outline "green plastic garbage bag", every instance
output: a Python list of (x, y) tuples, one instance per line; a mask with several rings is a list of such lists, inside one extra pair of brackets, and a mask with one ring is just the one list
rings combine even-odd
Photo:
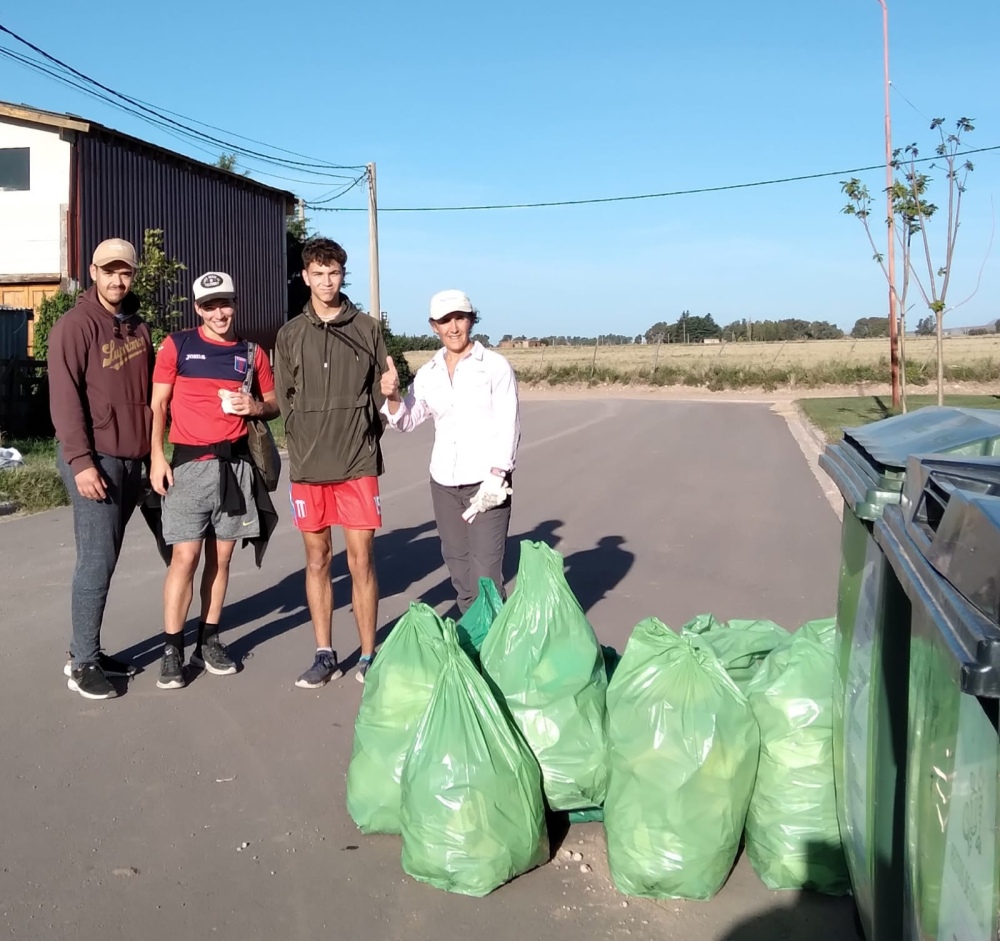
[(504, 883), (546, 861), (549, 848), (539, 766), (479, 672), (460, 649), (454, 630), (448, 632), (446, 659), (436, 687), (417, 731), (415, 743), (404, 765), (402, 779), (402, 867), (411, 877), (448, 891), (475, 896), (484, 896)]
[(690, 636), (679, 636), (653, 617), (635, 627), (608, 691), (608, 724), (610, 777), (604, 815), (609, 864), (614, 883), (621, 892), (641, 897), (708, 900), (724, 886), (736, 858), (755, 778), (759, 748), (759, 730), (748, 703), (715, 656), (695, 644)]
[(433, 609), (423, 603), (413, 603), (386, 639), (368, 672), (356, 721), (353, 749), (347, 776), (347, 807), (354, 822), (365, 833), (400, 833), (400, 783), (403, 764), (414, 740), (418, 723), (426, 710), (443, 664), (445, 651), (444, 640), (445, 625)]
[(760, 728), (761, 750), (757, 778), (746, 822), (745, 847), (752, 866), (766, 886), (772, 889), (809, 889), (833, 895), (845, 894), (851, 888), (838, 825), (834, 780), (832, 723), (835, 662), (835, 620), (809, 622), (771, 653), (749, 685), (747, 695)]
[(457, 623), (458, 635), (460, 646), (478, 666), (480, 651), (487, 634), (503, 606), (503, 601), (492, 579), (480, 577), (477, 597), (469, 608)]
[(522, 541), (517, 584), (485, 640), (481, 656), (484, 674), (499, 692), (541, 766), (546, 798), (551, 810), (568, 811), (599, 806), (604, 800), (607, 778), (605, 721), (607, 680), (604, 655), (593, 630), (564, 577), (562, 556), (544, 543)]
[(770, 620), (732, 620), (727, 623), (718, 622), (710, 613), (697, 617), (682, 628), (682, 633), (698, 637), (697, 643), (707, 644), (716, 655), (739, 688), (745, 693), (747, 685), (751, 681), (770, 652), (790, 636), (786, 630)]

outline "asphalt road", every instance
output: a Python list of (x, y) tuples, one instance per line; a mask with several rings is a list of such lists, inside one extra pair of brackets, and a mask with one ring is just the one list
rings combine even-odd
[[(600, 825), (577, 826), (558, 836), (595, 870), (550, 864), (479, 900), (450, 895), (410, 881), (400, 869), (398, 838), (367, 838), (356, 831), (345, 809), (344, 781), (361, 690), (352, 674), (318, 692), (294, 689), (293, 680), (311, 661), (313, 647), (302, 587), (300, 540), (280, 499), (281, 524), (258, 571), (249, 550), (237, 550), (223, 637), (244, 663), (237, 677), (196, 676), (182, 692), (156, 689), (163, 567), (140, 517), (132, 522), (108, 607), (102, 640), (110, 653), (125, 652), (146, 668), (115, 701), (91, 703), (68, 691), (61, 672), (68, 643), (69, 586), (74, 555), (69, 509), (0, 523), (0, 936), (37, 941), (69, 938), (158, 941), (192, 938), (303, 941), (324, 937), (457, 941), (471, 938), (686, 938), (695, 941), (838, 941), (853, 937), (849, 903), (805, 894), (767, 892), (743, 858), (720, 896), (708, 903), (626, 901), (609, 883)], [(526, 402), (508, 557), (513, 578), (520, 539), (543, 539), (566, 556), (567, 576), (603, 642), (622, 648), (635, 622), (654, 614), (676, 628), (703, 611), (725, 618), (769, 617), (790, 628), (834, 612), (839, 524), (782, 419), (765, 405), (587, 400)], [(376, 542), (382, 597), (379, 625), (389, 627), (415, 598), (446, 609), (452, 596), (436, 538), (426, 477), (432, 432), (428, 425), (409, 436), (386, 433), (387, 473), (382, 482), (385, 529)], [(350, 665), (357, 652), (341, 541), (333, 568), (336, 604), (335, 644)]]

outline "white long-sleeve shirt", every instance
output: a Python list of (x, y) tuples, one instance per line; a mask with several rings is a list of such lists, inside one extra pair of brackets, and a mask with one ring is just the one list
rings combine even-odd
[(412, 392), (404, 398), (395, 414), (390, 413), (388, 400), (382, 409), (392, 427), (404, 432), (412, 430), (430, 417), (435, 421), (435, 436), (430, 465), (431, 478), (443, 486), (479, 484), (496, 468), (505, 471), (513, 470), (520, 437), (519, 409), (516, 377), (507, 359), (476, 342), (469, 353), (456, 364), (453, 377), (449, 376), (443, 348), (415, 374)]

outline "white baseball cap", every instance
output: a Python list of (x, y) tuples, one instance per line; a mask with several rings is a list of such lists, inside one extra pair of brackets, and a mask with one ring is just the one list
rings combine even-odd
[(430, 318), (438, 322), (452, 313), (475, 313), (470, 299), (463, 291), (451, 289), (439, 292), (432, 297), (430, 303)]
[(221, 272), (207, 272), (195, 280), (193, 287), (194, 303), (201, 304), (213, 299), (222, 298), (233, 299), (236, 295), (233, 279), (228, 274)]

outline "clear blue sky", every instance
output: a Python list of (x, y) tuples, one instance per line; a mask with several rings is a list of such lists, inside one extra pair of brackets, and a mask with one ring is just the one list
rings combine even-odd
[[(127, 94), (261, 140), (347, 165), (376, 161), (381, 207), (527, 202), (636, 194), (738, 183), (879, 164), (884, 155), (881, 14), (877, 0), (836, 0), (797, 4), (719, 0), (715, 4), (509, 2), (503, 5), (449, 2), (294, 5), (283, 8), (257, 2), (132, 5), (127, 15), (84, 16), (68, 0), (7, 9), (0, 21), (70, 64)], [(848, 328), (857, 317), (885, 315), (886, 288), (859, 223), (839, 214), (844, 202), (836, 176), (817, 181), (616, 204), (545, 209), (380, 215), (382, 306), (396, 331), (426, 332), (427, 299), (436, 289), (462, 287), (481, 310), (488, 334), (635, 334), (686, 309), (724, 324), (741, 317), (827, 319)], [(1000, 145), (1000, 7), (995, 0), (889, 0), (894, 145), (918, 141), (930, 155), (929, 117), (977, 119), (970, 147)], [(994, 197), (1000, 197), (1000, 151), (974, 156), (950, 298), (955, 303), (972, 292), (990, 240)], [(205, 157), (129, 116), (0, 58), (0, 97), (54, 110), (69, 110), (130, 133)], [(368, 303), (367, 220), (362, 212), (310, 213), (312, 227), (346, 245), (356, 300)], [(976, 298), (950, 316), (951, 325), (986, 323), (1000, 317), (1000, 240), (998, 235)], [(282, 184), (247, 162), (255, 176), (318, 200), (330, 184)], [(364, 207), (360, 187), (335, 205)], [(883, 171), (863, 175), (874, 192), (884, 185)], [(916, 294), (910, 324), (925, 313)]]

